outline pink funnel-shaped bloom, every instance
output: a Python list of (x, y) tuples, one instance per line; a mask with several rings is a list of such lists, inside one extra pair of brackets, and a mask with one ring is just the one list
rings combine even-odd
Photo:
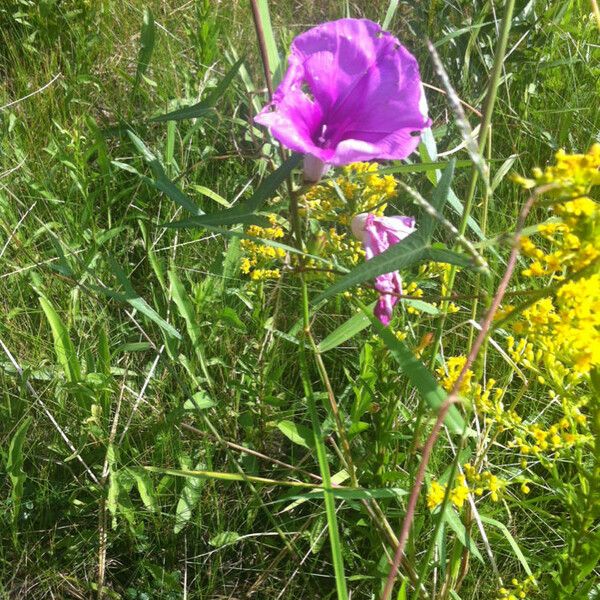
[[(362, 19), (343, 19), (320, 25), (296, 37), (292, 43), (288, 69), (272, 100), (254, 120), (269, 128), (273, 136), (288, 148), (317, 160), (316, 164), (340, 166), (354, 162), (381, 159), (404, 159), (416, 149), (421, 131), (431, 125), (427, 113), (427, 105), (416, 59), (400, 43), (395, 37), (370, 20)], [(314, 160), (310, 160), (311, 177), (313, 181), (319, 174)]]
[[(398, 243), (415, 231), (415, 218), (403, 216), (378, 217), (372, 214), (361, 213), (353, 218), (351, 226), (354, 234), (364, 245), (367, 261), (386, 250), (391, 246)], [(380, 294), (374, 313), (383, 325), (387, 326), (392, 318), (394, 304), (398, 303), (398, 297), (391, 294), (402, 294), (402, 282), (399, 272), (395, 271), (377, 276), (375, 280), (375, 288)]]

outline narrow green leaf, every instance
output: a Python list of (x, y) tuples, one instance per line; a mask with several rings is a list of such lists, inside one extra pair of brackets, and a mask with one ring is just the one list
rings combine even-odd
[[(433, 191), (431, 198), (431, 205), (437, 213), (442, 214), (444, 205), (447, 200), (454, 174), (456, 160), (452, 159), (444, 170), (441, 177)], [(425, 240), (430, 241), (437, 223), (435, 217), (427, 213), (424, 213), (419, 224), (419, 228)]]
[(134, 92), (138, 88), (142, 77), (144, 76), (150, 64), (155, 42), (155, 26), (152, 13), (149, 8), (145, 8), (143, 16), (143, 20), (140, 39), (140, 48), (138, 54), (136, 75), (134, 85)]
[(372, 279), (381, 274), (391, 272), (417, 264), (425, 257), (426, 244), (419, 232), (415, 232), (399, 243), (389, 247), (386, 251), (359, 265), (332, 285), (313, 302), (318, 303), (353, 286)]
[(48, 300), (44, 297), (40, 296), (39, 301), (42, 308), (50, 325), (53, 337), (54, 346), (58, 361), (64, 371), (66, 379), (72, 383), (81, 380), (81, 371), (78, 359), (74, 348), (65, 325)]
[(231, 208), (231, 204), (224, 198), (212, 190), (204, 186), (198, 185), (192, 185), (191, 187), (196, 191), (201, 194), (213, 200), (226, 208)]
[[(388, 328), (384, 327), (366, 306), (362, 308), (369, 318), (374, 329), (383, 340), (392, 356), (409, 380), (429, 406), (431, 410), (437, 413), (447, 396), (446, 392), (439, 386), (435, 378), (431, 373), (414, 355), (404, 343), (396, 338)], [(453, 434), (462, 434), (466, 427), (465, 423), (456, 406), (451, 406), (445, 419), (445, 423)]]
[(207, 225), (218, 226), (238, 224), (245, 222), (254, 222), (250, 219), (255, 218), (254, 213), (261, 209), (265, 202), (275, 195), (278, 188), (288, 177), (301, 160), (301, 155), (294, 154), (264, 180), (250, 198), (244, 203), (225, 210), (210, 214), (194, 217), (178, 223), (170, 223), (170, 227), (201, 227)]
[[(370, 320), (361, 310), (351, 317), (322, 340), (318, 346), (319, 351), (323, 353), (333, 349), (350, 339), (370, 325)], [(375, 303), (368, 307), (371, 309)]]
[(26, 474), (23, 469), (24, 460), (23, 449), (26, 439), (26, 435), (32, 420), (31, 416), (22, 421), (16, 430), (12, 438), (9, 446), (6, 467), (12, 486), (11, 494), (12, 506), (13, 522), (16, 522), (19, 516), (23, 495), (24, 484), (26, 480)]
[(181, 334), (158, 314), (134, 289), (127, 276), (118, 263), (113, 258), (108, 259), (110, 269), (117, 279), (123, 290), (121, 293), (104, 287), (96, 286), (90, 286), (96, 291), (101, 294), (119, 301), (125, 301), (142, 314), (143, 314), (156, 324), (171, 337), (181, 339)]
[(390, 0), (382, 26), (383, 29), (386, 30), (388, 29), (397, 10), (399, 4), (399, 0)]
[(153, 172), (154, 180), (140, 174), (133, 167), (128, 169), (135, 173), (148, 184), (163, 192), (173, 201), (186, 210), (194, 215), (203, 215), (204, 213), (201, 209), (168, 178), (159, 160), (147, 147), (139, 137), (129, 130), (126, 132), (136, 148), (141, 154)]
[(280, 58), (271, 22), (269, 9), (268, 0), (257, 0), (260, 19), (265, 40), (266, 48), (270, 71), (274, 86), (278, 85), (282, 72), (281, 58)]
[(177, 274), (175, 270), (169, 270), (168, 275), (171, 286), (171, 293), (174, 301), (179, 313), (184, 319), (186, 326), (186, 330), (191, 341), (203, 373), (210, 385), (212, 385), (212, 380), (207, 369), (198, 319), (195, 313), (194, 306)]
[(176, 121), (204, 117), (214, 112), (214, 109), (218, 101), (223, 95), (240, 68), (243, 62), (243, 58), (239, 58), (226, 74), (219, 84), (215, 87), (205, 99), (193, 105), (186, 107), (152, 118), (151, 122)]
[(449, 527), (454, 531), (461, 544), (476, 558), (483, 564), (484, 560), (480, 552), (472, 539), (469, 535), (464, 525), (457, 514), (452, 507), (446, 506), (444, 513), (444, 518)]
[(506, 526), (499, 521), (482, 515), (479, 516), (482, 522), (493, 526), (500, 530), (507, 540), (528, 576), (532, 576), (532, 571), (522, 551)]

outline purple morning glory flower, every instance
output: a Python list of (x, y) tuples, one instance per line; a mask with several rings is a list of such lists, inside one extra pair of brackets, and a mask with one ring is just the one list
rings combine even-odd
[(339, 166), (354, 162), (381, 159), (403, 159), (416, 149), (421, 131), (431, 125), (427, 113), (427, 105), (416, 59), (393, 35), (382, 30), (378, 24), (366, 19), (342, 19), (317, 26), (296, 37), (292, 43), (288, 69), (272, 100), (254, 120), (269, 128), (273, 136), (290, 149), (305, 154), (308, 179), (317, 180), (327, 165)]
[[(413, 217), (400, 216), (378, 217), (372, 214), (363, 213), (354, 217), (351, 225), (354, 235), (363, 242), (366, 254), (366, 260), (370, 259), (386, 250), (391, 246), (399, 242), (415, 231), (415, 221)], [(383, 325), (387, 326), (391, 320), (394, 305), (398, 302), (398, 296), (392, 294), (402, 294), (402, 282), (399, 272), (395, 271), (377, 276), (375, 280), (375, 287), (380, 295), (374, 311), (375, 315)]]

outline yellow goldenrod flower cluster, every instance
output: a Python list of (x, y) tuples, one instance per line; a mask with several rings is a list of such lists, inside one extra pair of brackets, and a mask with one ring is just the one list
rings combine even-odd
[[(281, 248), (276, 247), (261, 243), (262, 242), (248, 239), (244, 239), (239, 243), (244, 252), (244, 256), (241, 261), (240, 267), (240, 271), (245, 274), (249, 275), (252, 280), (257, 281), (269, 279), (276, 279), (280, 277), (280, 272), (279, 268), (273, 268), (274, 261), (281, 260), (285, 257), (285, 251)], [(245, 233), (250, 236), (270, 240), (278, 240), (284, 237), (284, 230), (277, 222), (277, 218), (275, 214), (266, 215), (270, 225), (269, 227), (262, 227), (255, 225), (251, 225), (245, 229)]]
[(509, 588), (505, 587), (500, 588), (498, 592), (497, 600), (521, 600), (526, 599), (531, 590), (537, 588), (537, 583), (535, 577), (532, 575), (521, 581), (515, 578), (511, 579), (511, 585)]
[[(438, 368), (436, 372), (441, 379), (441, 384), (444, 389), (449, 392), (453, 388), (459, 377), (459, 376), (463, 369), (467, 360), (465, 356), (456, 356), (447, 358), (445, 367)], [(474, 375), (473, 371), (467, 370), (462, 381), (459, 389), (459, 393), (465, 395), (472, 391), (472, 382)]]
[(378, 216), (383, 216), (388, 201), (397, 195), (397, 184), (395, 178), (390, 175), (379, 175), (377, 163), (353, 163), (343, 168), (342, 175), (334, 180), (329, 180), (310, 188), (304, 196), (302, 209), (306, 216), (321, 222), (335, 222), (348, 227), (353, 216), (360, 213), (369, 212)]
[(566, 154), (564, 150), (560, 150), (555, 154), (556, 164), (547, 167), (543, 170), (538, 168), (533, 170), (533, 178), (526, 178), (514, 175), (513, 180), (527, 189), (548, 185), (554, 186), (548, 193), (558, 197), (577, 197), (587, 195), (591, 186), (600, 185), (600, 144), (595, 143), (586, 154)]
[[(480, 496), (489, 491), (491, 499), (495, 502), (499, 501), (502, 491), (507, 487), (508, 483), (494, 475), (489, 471), (478, 473), (473, 465), (468, 463), (464, 465), (464, 474), (460, 474), (456, 477), (456, 481), (454, 486), (449, 493), (449, 501), (458, 509), (462, 509), (470, 493)], [(430, 510), (433, 510), (442, 503), (446, 492), (447, 486), (434, 480), (430, 484), (427, 495), (427, 505)]]
[(533, 180), (519, 180), (528, 187), (531, 181), (537, 186), (553, 183), (556, 187), (550, 190), (552, 219), (538, 227), (538, 244), (526, 236), (521, 243), (522, 253), (530, 259), (530, 264), (522, 273), (526, 278), (543, 280), (542, 285), (552, 284), (556, 289), (521, 312), (519, 321), (513, 326), (514, 332), (532, 342), (544, 361), (553, 363), (552, 368), (546, 368), (557, 384), (562, 383), (572, 369), (579, 375), (588, 374), (593, 367), (600, 366), (600, 211), (596, 202), (587, 196), (594, 185), (600, 185), (600, 144), (595, 144), (587, 154), (568, 155), (561, 151), (556, 154), (556, 164), (535, 172)]

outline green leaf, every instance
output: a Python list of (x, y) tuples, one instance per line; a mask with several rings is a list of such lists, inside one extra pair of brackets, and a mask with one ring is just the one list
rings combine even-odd
[(193, 394), (192, 398), (185, 401), (184, 406), (183, 405), (184, 410), (199, 410), (197, 411), (205, 410), (212, 407), (216, 405), (216, 403), (204, 390), (200, 390), (200, 391)]
[(199, 216), (170, 224), (171, 227), (201, 227), (205, 225), (231, 225), (245, 222), (251, 224), (255, 213), (260, 210), (266, 201), (275, 195), (278, 188), (288, 177), (301, 160), (301, 155), (293, 154), (275, 171), (269, 175), (247, 201), (237, 206), (211, 214)]
[[(363, 310), (368, 315), (374, 329), (383, 340), (397, 364), (432, 410), (437, 413), (447, 396), (446, 392), (439, 386), (435, 378), (427, 368), (420, 362), (403, 342), (397, 339), (389, 329), (383, 326), (375, 316), (364, 306)], [(461, 435), (466, 428), (466, 424), (456, 406), (451, 406), (445, 419), (445, 423), (452, 433)]]
[(282, 420), (277, 423), (277, 428), (292, 442), (309, 449), (314, 446), (314, 439), (313, 432), (307, 427), (300, 425), (288, 420)]
[(482, 515), (479, 516), (482, 522), (493, 526), (500, 530), (507, 540), (528, 576), (532, 576), (532, 572), (524, 555), (519, 546), (505, 525), (499, 521)]
[(138, 54), (136, 75), (134, 85), (134, 93), (139, 86), (140, 81), (145, 74), (149, 66), (153, 51), (155, 42), (155, 26), (152, 13), (149, 8), (145, 8), (143, 16), (143, 20), (140, 39), (140, 48)]
[(209, 544), (214, 547), (220, 548), (221, 547), (232, 544), (239, 540), (241, 536), (237, 532), (229, 531), (225, 531), (218, 534), (209, 540)]
[(386, 13), (382, 26), (383, 30), (388, 30), (388, 29), (397, 10), (399, 4), (399, 0), (390, 0)]
[(129, 130), (127, 130), (128, 135), (137, 150), (141, 153), (143, 158), (153, 172), (154, 179), (151, 179), (139, 173), (131, 167), (127, 169), (135, 173), (145, 182), (166, 194), (170, 199), (183, 208), (194, 215), (204, 215), (204, 212), (168, 178), (159, 160), (147, 147), (139, 137)]
[(212, 385), (212, 380), (207, 368), (202, 339), (200, 333), (200, 328), (193, 304), (184, 286), (180, 280), (175, 270), (168, 270), (168, 276), (171, 287), (170, 287), (172, 296), (179, 313), (184, 319), (186, 326), (186, 330), (194, 348), (201, 369), (209, 384)]
[(373, 258), (355, 267), (346, 275), (333, 284), (313, 301), (314, 305), (353, 286), (368, 280), (373, 280), (379, 275), (406, 268), (427, 261), (443, 262), (464, 267), (473, 265), (471, 259), (466, 255), (443, 249), (433, 248), (428, 245), (421, 232), (417, 231)]
[[(174, 533), (176, 534), (183, 530), (192, 517), (194, 509), (198, 505), (206, 480), (194, 477), (187, 477), (180, 495), (176, 508), (176, 521), (174, 527)], [(196, 466), (196, 470), (200, 470), (206, 467), (205, 462), (198, 462)]]
[(81, 371), (77, 356), (73, 345), (68, 334), (67, 328), (48, 300), (44, 297), (40, 296), (39, 301), (42, 308), (50, 325), (54, 342), (54, 346), (58, 361), (64, 371), (66, 379), (73, 384), (81, 379)]
[[(360, 310), (322, 340), (318, 346), (319, 351), (323, 353), (333, 349), (350, 339), (370, 325), (370, 319)], [(372, 309), (376, 303), (372, 303), (369, 308)]]
[(457, 514), (452, 507), (446, 506), (444, 513), (444, 518), (449, 527), (455, 532), (459, 541), (470, 553), (482, 563), (484, 563), (484, 559), (472, 539), (469, 535), (464, 525)]
[(148, 305), (146, 301), (135, 291), (125, 273), (115, 260), (109, 257), (108, 262), (111, 270), (124, 290), (120, 293), (105, 287), (95, 286), (90, 286), (96, 291), (101, 294), (111, 298), (129, 303), (132, 307), (155, 323), (170, 336), (178, 339), (182, 339), (180, 333), (172, 326), (158, 315), (156, 311)]
[(278, 84), (282, 74), (282, 65), (274, 35), (269, 12), (268, 0), (257, 0), (258, 10), (265, 42), (270, 71), (274, 87)]
[(213, 112), (218, 101), (223, 95), (240, 68), (243, 62), (243, 58), (239, 58), (233, 65), (221, 81), (210, 93), (205, 99), (193, 105), (186, 107), (152, 118), (151, 122), (176, 121), (203, 117)]
[(152, 512), (158, 512), (158, 504), (154, 489), (154, 486), (149, 474), (145, 469), (139, 468), (127, 468), (128, 473), (133, 477), (139, 494), (146, 509)]
[(440, 310), (432, 304), (418, 299), (413, 299), (408, 298), (400, 300), (402, 304), (412, 307), (419, 311), (424, 313), (429, 314), (436, 316), (440, 314)]
[(26, 480), (26, 474), (23, 469), (24, 460), (23, 449), (26, 439), (26, 435), (29, 427), (32, 421), (32, 417), (28, 417), (21, 422), (16, 430), (11, 440), (8, 451), (6, 469), (12, 484), (11, 496), (12, 504), (13, 522), (16, 522), (19, 516), (23, 494), (24, 484)]
[[(454, 175), (456, 161), (452, 159), (444, 170), (440, 179), (433, 191), (430, 204), (438, 213), (442, 214), (444, 205), (448, 198), (450, 188)], [(437, 223), (434, 216), (424, 212), (419, 225), (419, 229), (426, 240), (430, 240)]]

